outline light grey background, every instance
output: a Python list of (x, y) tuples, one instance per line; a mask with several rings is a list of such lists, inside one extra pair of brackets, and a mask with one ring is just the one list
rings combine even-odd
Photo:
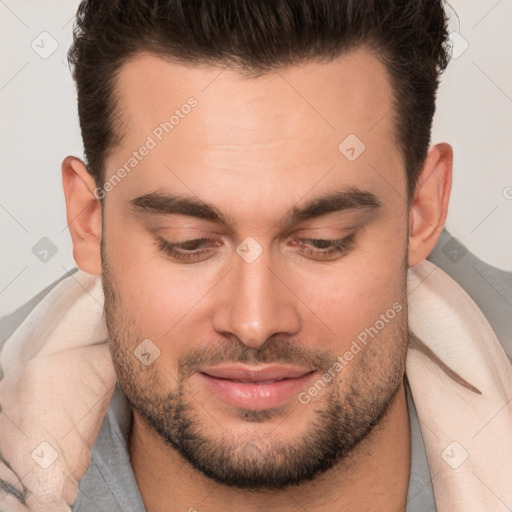
[[(0, 229), (2, 244), (0, 259), (0, 316), (9, 313), (74, 266), (71, 241), (66, 221), (60, 166), (63, 158), (68, 154), (83, 155), (76, 111), (75, 91), (66, 60), (66, 54), (71, 41), (73, 19), (78, 2), (74, 0), (30, 1), (0, 0), (0, 168), (1, 176), (0, 199)], [(432, 143), (447, 141), (455, 148), (454, 182), (447, 226), (452, 234), (484, 261), (504, 270), (512, 271), (512, 169), (510, 147), (512, 143), (512, 0), (453, 0), (447, 7), (450, 13), (455, 55), (444, 75), (439, 94)]]

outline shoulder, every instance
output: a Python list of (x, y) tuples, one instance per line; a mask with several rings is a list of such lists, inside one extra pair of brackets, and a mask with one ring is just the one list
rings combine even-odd
[(427, 259), (439, 267), (460, 285), (473, 300), (485, 316), (503, 347), (508, 358), (512, 360), (512, 272), (503, 271), (484, 262), (473, 254), (445, 229), (441, 234), (440, 238), (434, 249)]

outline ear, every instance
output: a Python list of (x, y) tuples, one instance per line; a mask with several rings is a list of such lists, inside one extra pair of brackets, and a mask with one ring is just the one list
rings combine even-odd
[(67, 210), (67, 220), (73, 243), (73, 255), (78, 267), (82, 270), (94, 275), (100, 275), (102, 270), (101, 253), (102, 222), (101, 217), (101, 203), (95, 195), (96, 185), (94, 179), (88, 171), (84, 163), (76, 157), (67, 156), (62, 163), (62, 178)]
[(409, 235), (408, 258), (409, 266), (413, 266), (425, 259), (433, 249), (440, 235), (446, 221), (452, 178), (453, 151), (450, 145), (445, 143), (441, 143), (434, 146), (429, 150), (414, 193), (409, 214)]

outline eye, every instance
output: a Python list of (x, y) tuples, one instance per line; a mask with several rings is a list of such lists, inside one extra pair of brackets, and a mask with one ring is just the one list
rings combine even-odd
[[(160, 237), (156, 237), (156, 243), (158, 249), (177, 261), (185, 263), (192, 263), (206, 260), (214, 250), (214, 248), (222, 245), (222, 242), (206, 237), (195, 239), (191, 239), (175, 243), (171, 242)], [(340, 258), (351, 250), (355, 244), (355, 232), (341, 239), (326, 239), (300, 238), (293, 241), (292, 245), (299, 247), (300, 252), (308, 258), (323, 261), (331, 261)]]
[(326, 261), (335, 260), (349, 252), (355, 246), (355, 233), (351, 233), (351, 234), (341, 239), (311, 239), (313, 238), (303, 239), (301, 238), (293, 244), (299, 246), (302, 253), (306, 255), (309, 258)]
[(222, 243), (207, 237), (204, 237), (197, 239), (186, 240), (178, 243), (173, 243), (158, 236), (156, 240), (159, 250), (160, 250), (168, 255), (172, 258), (182, 262), (201, 261), (207, 258), (212, 251), (212, 248), (201, 248), (210, 243), (216, 246)]

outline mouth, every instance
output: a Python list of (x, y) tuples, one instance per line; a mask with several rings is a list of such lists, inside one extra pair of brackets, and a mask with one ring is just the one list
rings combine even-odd
[(254, 410), (268, 409), (277, 407), (297, 397), (300, 391), (304, 390), (316, 371), (310, 368), (286, 366), (282, 365), (261, 365), (253, 366), (237, 364), (224, 364), (200, 369), (198, 375), (207, 391), (233, 407)]

